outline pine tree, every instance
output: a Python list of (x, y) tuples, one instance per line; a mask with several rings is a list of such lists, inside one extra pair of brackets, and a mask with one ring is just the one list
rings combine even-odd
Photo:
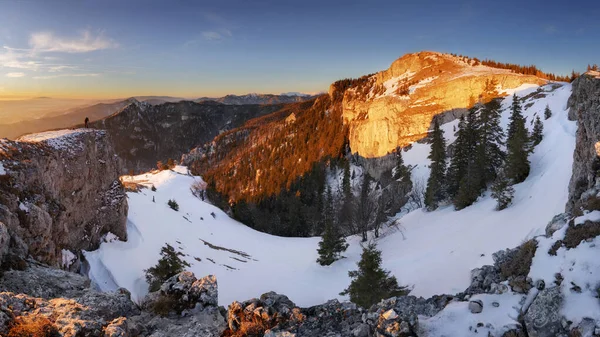
[[(466, 170), (468, 166), (469, 156), (473, 155), (468, 151), (467, 127), (465, 118), (462, 115), (459, 120), (457, 137), (453, 145), (453, 153), (447, 173), (446, 181), (447, 183), (447, 196), (451, 199), (455, 198), (459, 188), (462, 179), (466, 173)], [(469, 114), (475, 113), (476, 109), (475, 107), (470, 109)]]
[(535, 120), (532, 134), (530, 139), (531, 141), (531, 150), (541, 142), (543, 138), (543, 124), (539, 116), (537, 116)]
[(530, 151), (528, 131), (525, 126), (525, 119), (522, 114), (519, 99), (516, 95), (514, 95), (511, 110), (510, 122), (509, 124), (507, 141), (506, 172), (507, 177), (511, 180), (513, 184), (519, 183), (525, 180), (529, 174), (530, 168), (528, 157)]
[(403, 182), (410, 180), (410, 172), (406, 166), (405, 167), (402, 155), (402, 147), (401, 149), (400, 147), (396, 149), (396, 164), (393, 177), (394, 180), (400, 180)]
[(550, 118), (552, 115), (552, 113), (548, 105), (547, 105), (544, 111), (544, 115), (546, 120)]
[(328, 187), (324, 204), (324, 224), (325, 229), (321, 241), (320, 240), (318, 249), (319, 257), (316, 261), (322, 265), (329, 265), (341, 258), (342, 258), (341, 253), (347, 249), (348, 245), (345, 240), (345, 238), (341, 235), (336, 223), (335, 224), (335, 219), (333, 203), (333, 199), (330, 187)]
[(348, 294), (351, 301), (365, 308), (367, 308), (383, 299), (395, 296), (404, 296), (410, 291), (405, 287), (399, 286), (395, 277), (389, 275), (389, 271), (382, 269), (381, 265), (382, 261), (381, 256), (381, 252), (377, 250), (375, 244), (370, 244), (363, 248), (361, 259), (357, 264), (359, 268), (358, 270), (349, 272), (349, 276), (352, 280), (349, 287), (339, 294), (343, 296)]
[(510, 181), (505, 174), (503, 170), (500, 170), (491, 188), (492, 193), (492, 197), (497, 200), (497, 210), (502, 210), (508, 207), (512, 201), (514, 194), (514, 188), (510, 185)]
[(481, 155), (479, 153), (482, 147), (479, 147), (480, 139), (480, 124), (476, 111), (472, 111), (467, 117), (465, 125), (464, 134), (463, 150), (467, 156), (465, 162), (467, 166), (463, 168), (464, 173), (459, 182), (458, 186), (458, 190), (453, 200), (456, 209), (461, 209), (470, 205), (477, 199), (481, 192), (482, 188), (483, 173), (485, 165), (480, 162)]
[(437, 208), (439, 204), (445, 197), (444, 187), (445, 183), (446, 159), (446, 142), (444, 136), (437, 119), (435, 119), (432, 135), (432, 144), (430, 153), (428, 157), (431, 161), (430, 169), (431, 169), (425, 194), (425, 205), (429, 210), (433, 210)]
[(497, 170), (503, 163), (505, 157), (505, 153), (502, 149), (504, 137), (504, 133), (500, 124), (501, 110), (501, 106), (498, 100), (494, 99), (486, 103), (479, 116), (477, 131), (477, 140), (478, 144), (477, 155), (477, 164), (481, 170), (479, 174), (481, 179), (481, 188), (485, 189), (488, 183), (492, 182), (496, 179)]
[(157, 291), (164, 282), (171, 277), (183, 271), (185, 267), (190, 267), (189, 263), (179, 257), (185, 256), (181, 252), (177, 252), (171, 245), (167, 244), (161, 248), (161, 257), (156, 265), (145, 270), (145, 276), (148, 283), (150, 292)]

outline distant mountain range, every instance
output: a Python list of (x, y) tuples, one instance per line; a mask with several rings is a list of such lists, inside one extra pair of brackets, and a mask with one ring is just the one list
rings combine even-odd
[[(174, 103), (192, 100), (180, 97), (162, 96), (136, 96), (128, 99), (118, 99), (108, 100), (102, 103), (93, 104), (69, 109), (61, 114), (42, 114), (39, 118), (3, 124), (0, 120), (0, 138), (5, 138), (14, 139), (22, 135), (32, 133), (62, 128), (67, 128), (82, 123), (87, 116), (92, 121), (96, 121), (107, 117), (121, 110), (129, 104), (137, 102), (143, 102), (155, 106), (167, 103)], [(203, 97), (192, 101), (197, 103), (210, 101), (228, 105), (268, 105), (301, 102), (309, 100), (315, 97), (306, 94), (296, 93), (289, 93), (280, 95), (268, 94), (251, 94), (242, 95), (229, 95), (218, 98)], [(53, 100), (53, 98), (46, 97), (36, 99)]]
[(195, 100), (195, 102), (209, 101), (213, 101), (229, 105), (261, 104), (273, 104), (292, 103), (303, 102), (315, 98), (316, 96), (298, 93), (289, 93), (277, 95), (273, 94), (261, 94), (252, 93), (244, 95), (228, 95), (218, 98), (202, 97)]

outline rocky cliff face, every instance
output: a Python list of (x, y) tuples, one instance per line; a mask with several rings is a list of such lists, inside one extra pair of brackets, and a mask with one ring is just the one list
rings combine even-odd
[(165, 161), (170, 158), (176, 159), (196, 146), (206, 143), (225, 130), (239, 126), (244, 122), (249, 119), (273, 112), (281, 108), (281, 105), (225, 105), (213, 102), (197, 103), (186, 101), (156, 105), (134, 101), (120, 111), (102, 120), (91, 123), (89, 127), (107, 130), (118, 155), (123, 159), (125, 171), (132, 170), (139, 172), (155, 168), (158, 160)]
[(2, 237), (0, 241), (0, 258), (13, 257), (23, 258), (30, 256), (37, 260), (57, 267), (64, 263), (68, 266), (76, 257), (65, 251), (77, 252), (83, 249), (89, 250), (97, 248), (103, 235), (110, 232), (126, 240), (126, 219), (128, 207), (125, 192), (118, 178), (123, 167), (114, 150), (109, 136), (103, 131), (79, 129), (35, 134), (21, 138), (16, 141), (0, 140), (0, 226)]
[(571, 210), (579, 199), (583, 192), (591, 188), (595, 183), (598, 170), (600, 167), (599, 159), (600, 153), (600, 73), (591, 71), (581, 76), (574, 81), (572, 85), (572, 94), (568, 102), (569, 109), (569, 119), (578, 121), (578, 126), (575, 152), (574, 153), (573, 172), (569, 187), (569, 200), (567, 206), (567, 210)]
[[(360, 86), (345, 91), (342, 102), (344, 122), (349, 125), (349, 140), (352, 151), (366, 158), (380, 157), (392, 152), (398, 146), (405, 146), (416, 140), (425, 137), (434, 116), (453, 109), (470, 107), (479, 100), (485, 100), (497, 96), (502, 89), (515, 88), (525, 84), (541, 85), (547, 82), (539, 77), (518, 74), (507, 70), (478, 65), (472, 60), (468, 60), (446, 54), (430, 52), (422, 52), (414, 54), (408, 54), (397, 60), (386, 70), (371, 76)], [(329, 91), (332, 98), (337, 96), (333, 84)]]

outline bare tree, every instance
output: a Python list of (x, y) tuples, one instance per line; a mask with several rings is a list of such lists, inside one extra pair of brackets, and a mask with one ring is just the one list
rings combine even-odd
[(414, 209), (416, 209), (424, 207), (424, 198), (426, 187), (426, 181), (422, 178), (413, 180), (413, 186), (412, 190), (409, 194), (409, 201)]

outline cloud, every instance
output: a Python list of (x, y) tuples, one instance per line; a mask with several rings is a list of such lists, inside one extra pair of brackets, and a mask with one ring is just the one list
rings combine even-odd
[(100, 76), (100, 74), (98, 73), (86, 73), (82, 74), (62, 74), (58, 75), (38, 76), (34, 76), (33, 78), (37, 80), (49, 80), (54, 78), (67, 77), (93, 77)]
[(77, 53), (83, 53), (106, 49), (115, 48), (118, 46), (113, 40), (106, 38), (102, 32), (95, 35), (88, 30), (84, 30), (78, 38), (71, 39), (57, 36), (50, 32), (38, 32), (31, 35), (29, 41), (30, 46), (34, 51), (41, 52), (54, 52)]
[(33, 79), (38, 79), (43, 80), (59, 78), (68, 77), (96, 77), (101, 75), (98, 73), (76, 73), (74, 74), (61, 74), (57, 75), (39, 76), (34, 76)]
[(30, 53), (19, 49), (15, 49), (4, 46), (2, 50), (5, 52), (0, 52), (0, 67), (19, 69), (36, 70), (40, 67), (40, 63), (32, 59)]
[(61, 72), (65, 70), (73, 70), (78, 69), (78, 67), (65, 65), (59, 65), (55, 66), (51, 66), (48, 68), (48, 72)]
[(12, 73), (8, 73), (7, 72), (6, 77), (14, 78), (18, 78), (26, 76), (25, 75), (25, 73), (19, 72), (10, 72)]

